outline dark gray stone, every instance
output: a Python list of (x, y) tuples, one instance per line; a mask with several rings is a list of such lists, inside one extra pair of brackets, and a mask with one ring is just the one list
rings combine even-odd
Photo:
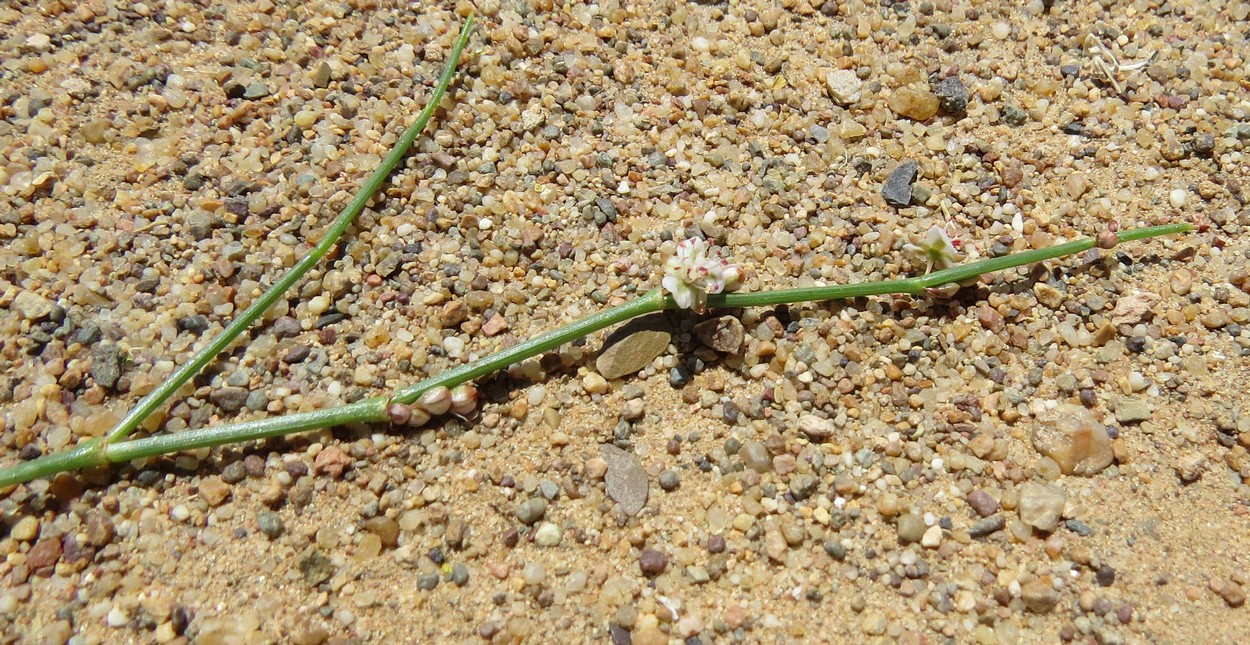
[(241, 410), (246, 403), (249, 393), (245, 388), (237, 387), (223, 387), (212, 392), (209, 397), (211, 402), (225, 412), (230, 413), (235, 413)]
[(910, 203), (912, 195), (912, 184), (916, 177), (919, 163), (914, 160), (906, 160), (898, 165), (890, 174), (883, 186), (881, 194), (887, 203), (897, 207), (904, 207)]
[(969, 98), (968, 90), (964, 83), (956, 76), (950, 76), (932, 85), (933, 92), (938, 96), (940, 109), (947, 114), (961, 117), (965, 115)]
[(126, 354), (116, 345), (101, 345), (94, 350), (90, 372), (97, 384), (107, 389), (114, 389), (120, 377)]

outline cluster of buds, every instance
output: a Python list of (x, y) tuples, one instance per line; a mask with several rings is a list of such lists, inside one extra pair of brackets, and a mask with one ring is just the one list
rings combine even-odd
[(468, 416), (476, 409), (478, 400), (478, 389), (471, 383), (464, 383), (452, 389), (442, 386), (435, 387), (425, 392), (416, 403), (411, 405), (395, 402), (390, 403), (387, 407), (386, 411), (391, 424), (399, 426), (405, 425), (423, 426), (433, 418), (450, 413), (463, 417)]
[(718, 294), (724, 291), (732, 291), (739, 287), (742, 277), (742, 270), (724, 259), (710, 255), (707, 241), (700, 238), (689, 238), (677, 244), (675, 251), (665, 259), (662, 287), (672, 295), (676, 304), (682, 308), (689, 308), (700, 314), (705, 313), (708, 294)]

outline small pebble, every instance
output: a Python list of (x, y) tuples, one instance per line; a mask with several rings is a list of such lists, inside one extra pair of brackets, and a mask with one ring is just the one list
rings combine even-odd
[(1000, 504), (990, 495), (982, 490), (974, 490), (968, 494), (966, 499), (980, 517), (987, 517), (992, 515), (1000, 510)]
[(756, 441), (747, 441), (741, 448), (738, 453), (747, 467), (757, 472), (762, 473), (771, 472), (773, 463), (772, 459), (763, 443)]
[(920, 541), (924, 535), (927, 529), (923, 520), (920, 516), (913, 513), (906, 513), (898, 517), (897, 522), (897, 533), (900, 543), (905, 544), (915, 543)]
[(1049, 612), (1057, 605), (1061, 597), (1048, 577), (1041, 577), (1024, 584), (1021, 588), (1021, 598), (1029, 611), (1040, 614)]
[(545, 567), (540, 563), (532, 562), (525, 565), (522, 570), (522, 577), (525, 583), (532, 586), (538, 586), (543, 584), (546, 580), (547, 575)]
[(912, 183), (916, 177), (918, 169), (918, 163), (913, 160), (906, 160), (892, 170), (883, 187), (881, 193), (886, 202), (897, 207), (907, 206), (911, 202), (912, 194)]
[(557, 525), (551, 522), (543, 522), (539, 524), (534, 536), (535, 541), (539, 546), (548, 547), (553, 547), (559, 545), (562, 539), (562, 531)]
[(939, 106), (944, 113), (954, 116), (962, 117), (966, 114), (969, 96), (967, 88), (957, 74), (944, 78), (932, 86), (934, 94), (939, 98)]
[(897, 114), (918, 121), (925, 121), (933, 117), (937, 112), (940, 105), (939, 98), (932, 92), (911, 87), (903, 87), (896, 90), (890, 97), (887, 102), (890, 109)]
[(129, 622), (129, 616), (120, 606), (114, 605), (107, 614), (106, 618), (106, 622), (110, 627), (117, 628), (124, 626)]
[(1032, 442), (1035, 449), (1055, 461), (1064, 474), (1090, 477), (1103, 470), (1113, 462), (1112, 444), (1105, 425), (1098, 421), (1091, 411), (1081, 406), (1072, 404), (1063, 404), (1038, 416), (1032, 434)]
[(277, 539), (283, 532), (285, 527), (282, 519), (277, 513), (270, 511), (261, 511), (257, 516), (257, 523), (260, 531), (271, 539)]
[(600, 445), (600, 452), (607, 465), (607, 471), (604, 478), (606, 490), (609, 497), (620, 504), (623, 511), (630, 516), (637, 515), (646, 505), (649, 493), (649, 481), (645, 470), (636, 456), (610, 444)]
[(643, 574), (647, 576), (655, 576), (663, 573), (667, 566), (668, 562), (668, 556), (657, 550), (649, 548), (643, 548), (639, 555), (639, 565)]
[(545, 513), (548, 507), (548, 501), (541, 497), (533, 497), (518, 505), (515, 510), (515, 514), (518, 520), (527, 525), (532, 524), (541, 518)]
[(28, 515), (20, 518), (10, 531), (9, 536), (16, 540), (24, 542), (33, 540), (38, 534), (40, 523), (37, 518)]
[(860, 99), (861, 95), (862, 82), (853, 70), (837, 70), (827, 74), (825, 78), (826, 85), (830, 98), (839, 105), (846, 106), (852, 105)]
[(1019, 517), (1025, 524), (1045, 532), (1053, 532), (1057, 527), (1067, 500), (1067, 493), (1057, 485), (1050, 485), (1033, 482), (1027, 482), (1020, 488), (1018, 507)]
[(661, 489), (667, 492), (671, 492), (677, 489), (680, 484), (680, 479), (677, 473), (671, 470), (663, 470), (658, 477), (658, 481)]

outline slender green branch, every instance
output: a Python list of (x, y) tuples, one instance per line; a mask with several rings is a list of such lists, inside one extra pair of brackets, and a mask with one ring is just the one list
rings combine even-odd
[(381, 187), (430, 120), (442, 99), (458, 65), (459, 59), (471, 35), (473, 20), (471, 16), (463, 26), (441, 76), (427, 104), (419, 116), (400, 138), (388, 155), (368, 179), (356, 196), (344, 209), (311, 252), (299, 261), (218, 335), (137, 404), (107, 435), (104, 441), (99, 445), (101, 449), (127, 437), (185, 383), (211, 362), (288, 290), (331, 251), (341, 236)]
[(386, 421), (387, 398), (373, 397), (343, 406), (225, 425), (200, 428), (175, 434), (154, 436), (110, 445), (105, 448), (105, 455), (108, 462), (114, 463), (172, 453), (190, 449), (249, 441), (353, 423), (374, 423)]
[[(1098, 242), (1093, 238), (1083, 238), (1071, 242), (956, 266), (926, 275), (911, 278), (858, 284), (810, 287), (750, 293), (733, 293), (709, 295), (707, 304), (711, 308), (737, 308), (853, 298), (874, 295), (911, 293), (916, 294), (923, 293), (926, 289), (959, 282), (985, 274), (1078, 253), (1094, 247)], [(1129, 230), (1117, 234), (1117, 243), (1121, 243), (1186, 232), (1194, 229), (1190, 223), (1179, 223)], [(670, 298), (667, 308), (676, 308)]]
[(99, 447), (103, 444), (103, 437), (96, 437), (83, 442), (73, 448), (14, 465), (0, 470), (0, 488), (58, 474), (62, 472), (78, 470), (105, 465), (108, 463)]
[(482, 377), (512, 364), (549, 351), (563, 344), (618, 323), (623, 322), (644, 314), (657, 312), (665, 308), (665, 298), (661, 290), (653, 289), (639, 298), (581, 319), (565, 327), (544, 333), (525, 342), (503, 350), (474, 362), (449, 370), (415, 385), (399, 389), (391, 400), (398, 403), (410, 404), (418, 400), (424, 392), (440, 385), (451, 387)]

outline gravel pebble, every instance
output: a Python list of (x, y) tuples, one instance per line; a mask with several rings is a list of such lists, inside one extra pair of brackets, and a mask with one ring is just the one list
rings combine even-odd
[(932, 92), (908, 86), (900, 88), (891, 95), (887, 102), (890, 109), (897, 114), (918, 121), (925, 121), (933, 117), (937, 112), (940, 105), (939, 98)]
[(518, 520), (527, 525), (532, 524), (539, 520), (545, 513), (548, 507), (548, 501), (540, 497), (533, 497), (518, 505), (515, 510), (515, 514)]
[(1000, 503), (984, 490), (974, 490), (968, 494), (966, 499), (978, 515), (982, 517), (987, 517), (997, 513), (1000, 509)]
[(652, 328), (646, 328), (647, 320), (640, 323), (636, 321), (626, 325), (621, 331), (614, 334), (596, 360), (595, 364), (597, 372), (605, 379), (617, 379), (634, 373), (642, 369), (667, 349), (672, 337), (669, 332)]
[(32, 291), (23, 290), (18, 292), (11, 304), (12, 310), (25, 320), (30, 321), (36, 321), (47, 317), (52, 313), (55, 303), (41, 295)]
[(766, 473), (771, 471), (773, 463), (772, 458), (764, 444), (757, 441), (748, 441), (742, 445), (738, 453), (746, 467), (760, 473)]
[(939, 81), (932, 87), (934, 94), (938, 97), (941, 110), (947, 114), (959, 117), (966, 115), (969, 96), (967, 88), (960, 78), (956, 75), (951, 75)]
[(923, 520), (920, 516), (913, 513), (905, 513), (897, 518), (897, 533), (900, 543), (905, 544), (915, 543), (920, 541), (924, 535), (927, 528)]
[(245, 388), (239, 387), (223, 387), (213, 391), (210, 395), (210, 400), (223, 411), (227, 413), (238, 413), (246, 404), (249, 393)]
[(1040, 614), (1050, 612), (1058, 603), (1062, 595), (1055, 589), (1051, 580), (1047, 576), (1029, 581), (1021, 586), (1021, 599), (1029, 611)]
[(695, 325), (694, 330), (697, 336), (703, 344), (717, 351), (733, 354), (739, 353), (745, 337), (743, 325), (737, 317), (731, 316), (722, 316), (717, 318), (703, 321)]
[(1097, 474), (1113, 462), (1112, 444), (1105, 427), (1088, 409), (1078, 405), (1063, 404), (1038, 416), (1032, 435), (1032, 442), (1035, 449), (1056, 462), (1064, 474), (1088, 477)]
[(912, 184), (916, 177), (918, 169), (918, 163), (913, 160), (906, 160), (892, 170), (882, 188), (881, 194), (888, 204), (899, 207), (903, 207), (910, 204), (912, 196)]
[(1060, 486), (1028, 482), (1021, 487), (1019, 495), (1018, 510), (1021, 521), (1028, 525), (1044, 532), (1053, 532), (1058, 526), (1067, 498), (1067, 493)]
[(854, 71), (850, 70), (836, 70), (826, 74), (825, 82), (830, 98), (836, 103), (843, 106), (851, 105), (860, 99), (862, 83)]
[(40, 523), (38, 518), (28, 515), (20, 518), (12, 527), (9, 533), (9, 537), (19, 541), (26, 542), (33, 540), (38, 534)]
[(668, 556), (662, 552), (651, 548), (643, 548), (639, 555), (639, 565), (643, 574), (649, 576), (655, 576), (664, 572), (668, 564)]
[(1126, 397), (1117, 398), (1114, 405), (1116, 421), (1120, 423), (1138, 423), (1151, 420), (1152, 415), (1152, 410), (1149, 403), (1141, 399)]
[(257, 522), (259, 530), (270, 539), (275, 539), (281, 536), (285, 528), (285, 525), (282, 519), (277, 513), (270, 511), (261, 511), (257, 516)]
[(561, 529), (555, 524), (551, 522), (543, 522), (538, 525), (534, 535), (535, 543), (544, 547), (553, 547), (559, 545), (563, 537)]
[(630, 516), (637, 515), (646, 505), (649, 493), (649, 481), (645, 470), (636, 456), (609, 444), (600, 445), (600, 454), (607, 464), (607, 470), (604, 479), (608, 496), (620, 504), (623, 511)]
[(117, 384), (120, 378), (125, 360), (125, 354), (121, 348), (115, 345), (103, 344), (96, 347), (92, 352), (91, 375), (97, 384), (107, 389), (113, 389)]

